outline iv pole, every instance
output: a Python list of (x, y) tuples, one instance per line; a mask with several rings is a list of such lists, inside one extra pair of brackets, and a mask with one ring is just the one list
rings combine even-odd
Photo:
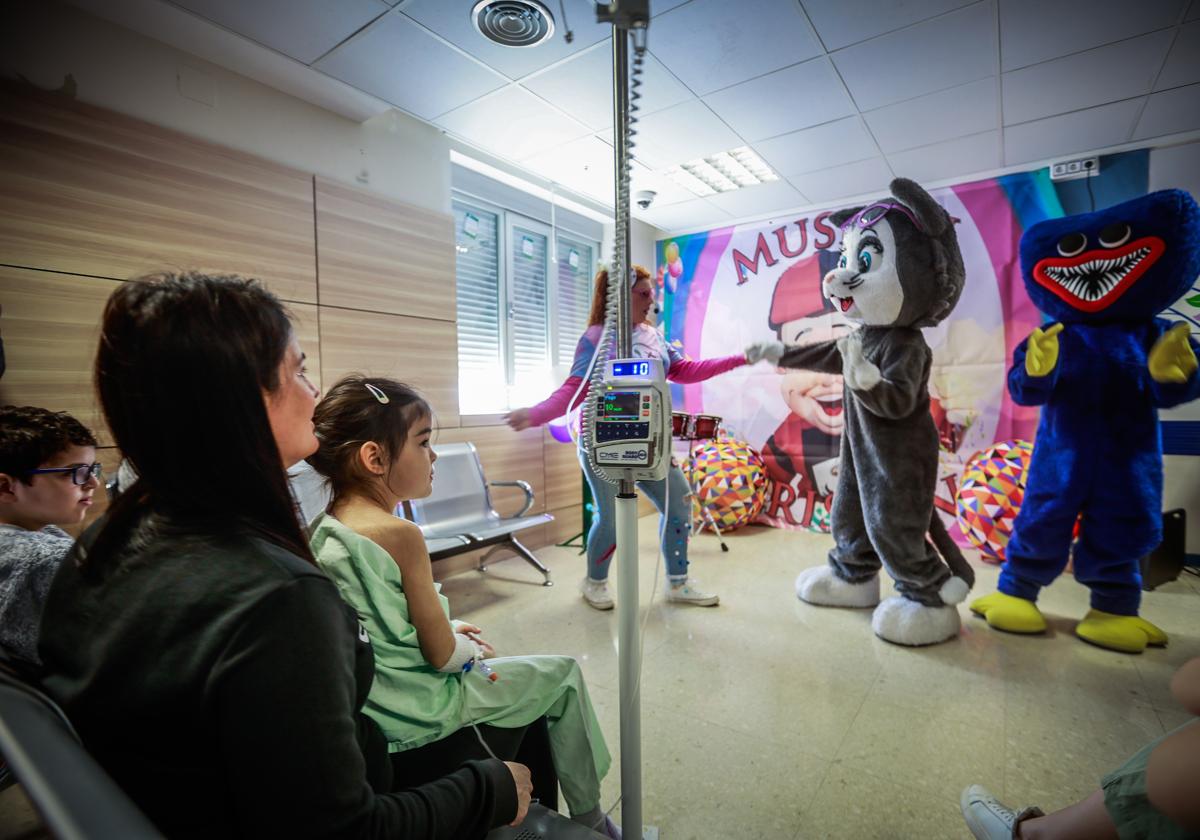
[[(643, 837), (641, 762), (640, 658), (637, 505), (636, 484), (631, 478), (622, 478), (619, 483), (615, 514), (616, 543), (620, 722), (622, 834), (632, 840)], [(615, 192), (614, 212), (616, 253), (612, 273), (617, 281), (616, 358), (629, 358), (632, 351), (632, 333), (629, 315), (630, 299), (630, 224), (629, 191), (630, 138), (629, 43), (631, 29), (647, 27), (649, 20), (649, 0), (619, 1), (598, 5), (597, 16), (600, 22), (611, 21), (613, 26), (614, 134)], [(657, 838), (657, 829), (650, 828), (648, 836)]]

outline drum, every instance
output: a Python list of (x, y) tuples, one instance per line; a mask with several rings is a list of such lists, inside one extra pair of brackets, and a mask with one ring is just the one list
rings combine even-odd
[(692, 432), (692, 417), (686, 413), (676, 412), (672, 412), (672, 434), (675, 439), (684, 440), (690, 440)]
[(719, 432), (722, 418), (718, 416), (706, 415), (697, 415), (691, 419), (692, 421), (692, 439), (699, 440), (706, 440), (716, 438)]

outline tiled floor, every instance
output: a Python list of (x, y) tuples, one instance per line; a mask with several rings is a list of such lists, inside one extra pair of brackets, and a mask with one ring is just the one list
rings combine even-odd
[[(1145, 596), (1142, 613), (1171, 634), (1171, 646), (1133, 657), (1094, 648), (1073, 637), (1072, 626), (1087, 610), (1087, 591), (1066, 576), (1044, 592), (1040, 603), (1052, 626), (1046, 637), (1020, 637), (995, 632), (961, 606), (965, 628), (959, 640), (924, 649), (904, 649), (881, 641), (870, 632), (870, 610), (819, 609), (797, 601), (791, 581), (802, 568), (823, 563), (829, 537), (751, 527), (730, 535), (727, 555), (710, 535), (693, 541), (692, 573), (723, 598), (720, 607), (707, 609), (666, 604), (658, 595), (646, 616), (642, 686), (644, 821), (659, 828), (664, 840), (692, 838), (970, 838), (959, 813), (958, 796), (965, 784), (982, 783), (1014, 804), (1059, 808), (1095, 790), (1101, 777), (1144, 743), (1187, 719), (1168, 694), (1169, 677), (1180, 664), (1200, 654), (1200, 579), (1188, 575)], [(620, 793), (616, 613), (600, 613), (584, 605), (576, 587), (585, 565), (574, 549), (548, 548), (538, 552), (554, 573), (556, 587), (538, 587), (539, 576), (519, 559), (493, 564), (487, 574), (465, 573), (443, 581), (454, 616), (476, 620), (501, 653), (566, 653), (580, 658), (615, 762), (603, 786), (606, 808)], [(656, 565), (654, 518), (640, 521), (642, 603), (651, 595)], [(998, 569), (980, 563), (975, 595), (994, 591)]]

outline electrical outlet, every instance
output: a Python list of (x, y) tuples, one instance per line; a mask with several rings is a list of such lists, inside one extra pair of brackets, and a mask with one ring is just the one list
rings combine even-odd
[(1098, 156), (1053, 163), (1050, 167), (1050, 175), (1052, 181), (1068, 180), (1086, 177), (1092, 177), (1099, 174), (1099, 163)]

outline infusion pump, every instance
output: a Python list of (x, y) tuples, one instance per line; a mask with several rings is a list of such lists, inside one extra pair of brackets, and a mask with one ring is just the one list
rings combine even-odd
[(601, 390), (595, 401), (591, 455), (593, 464), (612, 479), (657, 480), (665, 478), (669, 469), (671, 453), (671, 399), (661, 360), (657, 359), (634, 358), (611, 360), (607, 363)]

